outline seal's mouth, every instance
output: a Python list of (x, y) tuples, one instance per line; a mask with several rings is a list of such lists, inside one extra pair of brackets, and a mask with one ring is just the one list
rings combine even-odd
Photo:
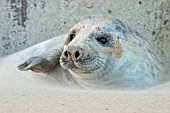
[(94, 56), (90, 56), (86, 58), (81, 59), (78, 61), (73, 61), (71, 60), (69, 61), (61, 56), (60, 60), (60, 64), (62, 68), (67, 69), (69, 69), (73, 71), (73, 72), (80, 73), (90, 73), (94, 71), (99, 69), (100, 68), (101, 68), (104, 63), (96, 57)]

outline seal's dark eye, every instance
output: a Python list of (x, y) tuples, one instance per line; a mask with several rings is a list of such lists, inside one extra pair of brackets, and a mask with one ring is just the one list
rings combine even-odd
[(104, 37), (98, 37), (97, 40), (99, 42), (102, 44), (105, 44), (109, 41)]
[(71, 34), (70, 37), (70, 42), (75, 38), (75, 34)]

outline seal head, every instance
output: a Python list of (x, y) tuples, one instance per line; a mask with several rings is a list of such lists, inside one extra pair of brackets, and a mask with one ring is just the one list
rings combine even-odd
[(86, 19), (76, 24), (70, 31), (64, 45), (64, 49), (60, 58), (60, 63), (61, 67), (68, 70), (76, 81), (84, 87), (105, 88), (113, 88), (118, 86), (125, 88), (143, 88), (157, 83), (159, 78), (159, 74), (160, 68), (154, 52), (151, 47), (146, 41), (145, 39), (141, 37), (138, 33), (132, 30), (127, 26), (117, 19), (112, 20), (104, 17), (96, 17), (91, 16)]

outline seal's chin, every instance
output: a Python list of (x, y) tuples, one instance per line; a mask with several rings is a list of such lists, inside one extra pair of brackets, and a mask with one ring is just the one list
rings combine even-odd
[(89, 70), (78, 68), (70, 68), (68, 69), (75, 73), (85, 73), (83, 74), (87, 73), (91, 73), (92, 71), (93, 70)]
[(77, 66), (71, 68), (67, 68), (72, 71), (72, 72), (84, 74), (93, 73), (93, 72), (98, 70), (99, 69), (101, 68), (99, 67), (95, 67), (87, 68), (89, 67), (85, 68), (84, 69), (85, 65), (83, 68), (79, 67), (75, 67)]

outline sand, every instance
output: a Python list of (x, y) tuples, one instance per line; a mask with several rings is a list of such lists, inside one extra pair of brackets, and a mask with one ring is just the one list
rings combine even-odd
[(42, 78), (31, 72), (22, 72), (17, 70), (17, 65), (21, 63), (21, 60), (25, 61), (31, 55), (26, 55), (24, 54), (30, 52), (38, 46), (34, 46), (34, 47), (1, 59), (0, 60), (0, 113), (170, 113), (170, 82), (167, 82), (154, 87), (139, 91), (124, 91), (120, 90), (100, 91), (78, 89), (59, 87), (57, 87), (55, 83), (51, 83), (50, 81), (43, 80)]
[(51, 85), (41, 84), (32, 84), (22, 81), (14, 81), (9, 79), (4, 81), (1, 77), (0, 82), (0, 113), (170, 113), (170, 83), (163, 84), (146, 90), (138, 91), (97, 91), (72, 89), (60, 88)]

